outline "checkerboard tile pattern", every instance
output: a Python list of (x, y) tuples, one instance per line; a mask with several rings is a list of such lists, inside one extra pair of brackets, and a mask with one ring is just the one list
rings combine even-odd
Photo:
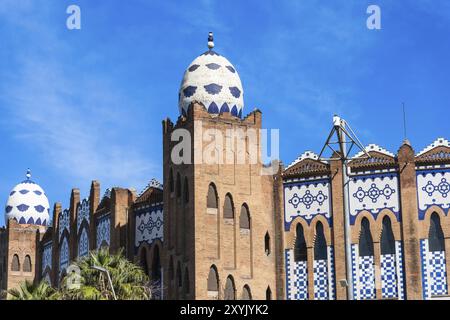
[(329, 246), (328, 249), (328, 258), (329, 256), (328, 263), (328, 267), (329, 273), (328, 273), (329, 293), (329, 300), (334, 300), (336, 296), (336, 283), (335, 276), (334, 255), (334, 250), (333, 246)]
[(285, 265), (286, 283), (286, 294), (287, 300), (292, 300), (291, 293), (291, 280), (292, 276), (291, 276), (290, 257), (290, 253), (289, 255), (290, 250), (285, 250)]
[(308, 289), (308, 269), (306, 261), (299, 262), (295, 262), (293, 258), (293, 250), (286, 250), (286, 263), (287, 285), (287, 292), (289, 300), (309, 300)]
[(355, 243), (351, 246), (352, 266), (352, 278), (353, 286), (354, 298), (355, 300), (359, 300), (359, 290), (357, 290), (358, 278), (358, 263), (357, 259), (358, 253), (358, 247)]
[(389, 299), (398, 298), (398, 285), (397, 276), (396, 259), (396, 255), (393, 254), (381, 255), (381, 271), (382, 293), (382, 298)]
[[(307, 262), (295, 262), (293, 250), (285, 250), (286, 266), (286, 292), (288, 300), (309, 300), (308, 283), (308, 267)], [(329, 246), (327, 250), (328, 254), (328, 260), (318, 260), (313, 262), (314, 294), (314, 300), (331, 300), (335, 299), (335, 282), (334, 251), (332, 246)]]
[[(404, 279), (403, 256), (402, 242), (397, 240), (395, 244), (396, 250), (395, 255), (384, 255), (380, 257), (381, 268), (381, 283), (382, 297), (386, 299), (405, 299), (404, 288)], [(365, 300), (376, 299), (376, 291), (375, 272), (374, 257), (359, 257), (359, 251), (358, 244), (353, 244), (351, 247), (352, 261), (352, 272), (354, 299), (357, 300)]]
[(328, 260), (315, 260), (313, 264), (314, 266), (314, 294), (315, 300), (329, 300), (328, 272)]
[(398, 299), (403, 300), (405, 299), (405, 294), (404, 289), (405, 285), (404, 281), (404, 274), (403, 253), (403, 249), (402, 242), (400, 241), (396, 241), (395, 246), (396, 244), (396, 263), (397, 277), (398, 295)]
[(420, 242), (420, 249), (422, 268), (422, 276), (423, 298), (428, 300), (431, 296), (429, 288), (428, 271), (428, 239), (421, 239)]
[(429, 299), (435, 296), (448, 295), (448, 288), (446, 266), (446, 255), (444, 251), (440, 252), (429, 252), (428, 239), (423, 239), (420, 241), (421, 247), (422, 273), (423, 295), (424, 299)]
[(429, 258), (429, 273), (430, 291), (432, 296), (439, 296), (448, 294), (447, 278), (446, 268), (445, 253), (444, 251), (441, 252), (430, 252), (428, 256)]
[(359, 289), (359, 300), (370, 300), (376, 298), (375, 283), (375, 275), (374, 256), (366, 256), (364, 257), (358, 257), (359, 267), (359, 278), (358, 276), (359, 281), (358, 285)]

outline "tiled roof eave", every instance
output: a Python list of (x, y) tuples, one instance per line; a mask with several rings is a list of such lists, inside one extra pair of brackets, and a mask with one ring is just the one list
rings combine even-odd
[(382, 168), (386, 167), (387, 168), (391, 168), (397, 166), (397, 163), (394, 161), (382, 161), (384, 162), (366, 163), (351, 163), (350, 162), (349, 167), (353, 169), (354, 168)]
[(282, 176), (284, 178), (307, 178), (317, 176), (329, 176), (331, 173), (331, 171), (327, 169), (328, 170), (315, 170), (301, 171), (297, 171), (293, 170), (288, 172), (283, 173)]
[(420, 166), (421, 165), (443, 165), (450, 164), (450, 160), (449, 158), (435, 159), (428, 159), (424, 158), (420, 159), (421, 158), (417, 159), (416, 160), (416, 164)]

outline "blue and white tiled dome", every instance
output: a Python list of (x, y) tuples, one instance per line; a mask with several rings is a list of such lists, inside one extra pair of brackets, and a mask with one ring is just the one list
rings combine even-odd
[(194, 101), (203, 103), (209, 113), (216, 114), (223, 112), (228, 112), (237, 117), (241, 117), (244, 104), (243, 97), (243, 90), (240, 78), (234, 66), (224, 57), (212, 50), (214, 46), (212, 33), (209, 33), (208, 44), (209, 50), (195, 59), (189, 66), (184, 74), (179, 93), (179, 108), (181, 114), (186, 115), (190, 104)]
[(37, 184), (30, 180), (31, 176), (29, 169), (27, 175), (27, 179), (14, 187), (9, 196), (5, 209), (5, 220), (14, 219), (20, 224), (29, 224), (46, 226), (49, 221), (49, 202), (43, 189)]

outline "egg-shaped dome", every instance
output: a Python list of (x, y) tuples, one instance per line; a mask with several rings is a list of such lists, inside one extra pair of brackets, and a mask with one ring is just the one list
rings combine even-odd
[(194, 101), (201, 102), (205, 107), (209, 113), (216, 114), (223, 112), (228, 112), (237, 117), (241, 117), (244, 104), (243, 97), (243, 90), (240, 78), (234, 66), (224, 57), (212, 50), (214, 46), (212, 33), (209, 33), (208, 44), (209, 50), (198, 57), (190, 64), (184, 74), (179, 93), (179, 109), (181, 114), (186, 115), (190, 104)]
[(46, 226), (49, 221), (49, 202), (43, 189), (29, 178), (31, 178), (30, 170), (27, 173), (27, 179), (14, 187), (10, 193), (5, 209), (5, 220), (14, 219), (20, 224), (29, 224)]

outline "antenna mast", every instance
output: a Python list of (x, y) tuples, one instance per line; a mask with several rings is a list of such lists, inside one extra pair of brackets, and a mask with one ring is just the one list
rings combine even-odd
[[(321, 151), (319, 157), (320, 160), (331, 161), (341, 161), (343, 166), (343, 183), (345, 230), (344, 229), (345, 238), (346, 260), (346, 275), (347, 279), (343, 281), (347, 287), (348, 300), (354, 300), (352, 269), (351, 240), (350, 215), (349, 183), (348, 164), (351, 159), (351, 150), (356, 147), (356, 148), (363, 152), (366, 158), (370, 158), (370, 156), (354, 132), (346, 121), (338, 116), (336, 114), (333, 118), (333, 127), (328, 137), (326, 142)], [(330, 149), (333, 153), (330, 158), (324, 158), (322, 157), (326, 149)]]

